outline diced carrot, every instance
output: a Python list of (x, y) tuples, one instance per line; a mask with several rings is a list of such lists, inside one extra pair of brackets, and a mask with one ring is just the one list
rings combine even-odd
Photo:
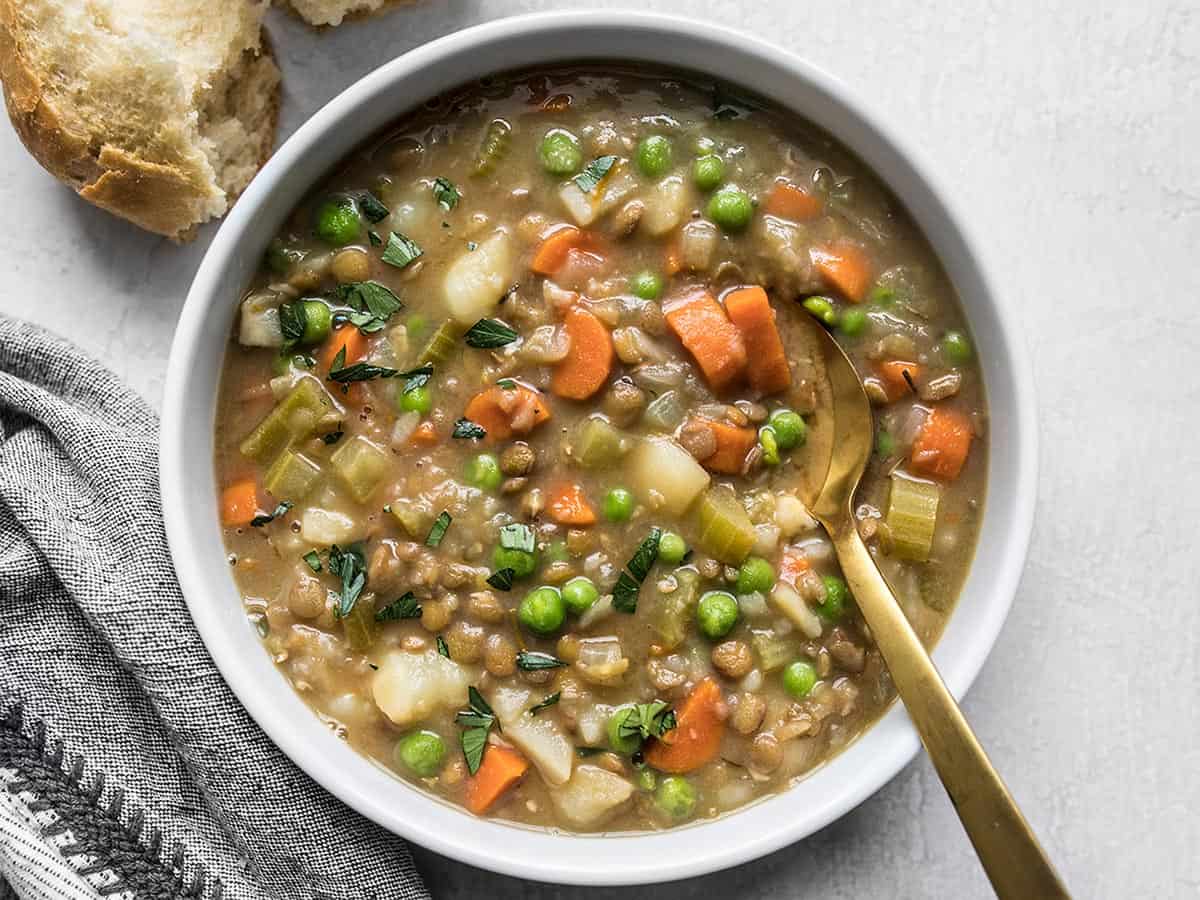
[[(344, 347), (346, 351), (342, 367), (349, 366), (362, 359), (366, 352), (367, 338), (356, 326), (348, 323), (336, 329), (323, 345), (319, 354), (319, 366), (318, 377), (324, 379), (328, 373), (339, 351)], [(364, 386), (360, 381), (338, 387), (334, 386), (336, 395), (352, 406), (360, 406), (364, 398)]]
[(231, 527), (248, 525), (254, 517), (260, 513), (257, 486), (253, 479), (246, 479), (229, 485), (223, 490), (220, 503), (222, 524)]
[(597, 520), (596, 513), (588, 501), (582, 487), (578, 483), (561, 483), (550, 490), (547, 510), (551, 519), (560, 524), (576, 526), (585, 526), (594, 524)]
[(479, 815), (489, 809), (500, 797), (503, 793), (517, 783), (529, 768), (529, 762), (514, 750), (495, 744), (489, 744), (484, 751), (482, 761), (476, 774), (468, 777), (466, 787), (466, 801), (470, 812)]
[(748, 377), (752, 386), (766, 396), (788, 389), (792, 381), (786, 353), (776, 323), (776, 316), (765, 291), (759, 285), (732, 290), (724, 296), (726, 312), (741, 334), (746, 349), (748, 364)]
[(875, 365), (876, 372), (886, 391), (889, 401), (895, 401), (913, 392), (915, 383), (922, 373), (922, 367), (917, 363), (901, 360), (889, 360), (880, 362)]
[(810, 254), (813, 262), (818, 270), (830, 285), (852, 302), (860, 302), (865, 296), (870, 285), (872, 277), (872, 264), (866, 252), (856, 245), (844, 242), (813, 249)]
[(678, 237), (678, 235), (667, 244), (664, 255), (664, 271), (667, 276), (673, 276), (682, 270), (683, 266), (683, 259), (682, 252)]
[(695, 359), (713, 390), (722, 391), (743, 377), (747, 363), (746, 349), (739, 330), (729, 320), (724, 309), (705, 288), (692, 288), (665, 301), (664, 308), (668, 325)]
[(798, 222), (810, 220), (821, 216), (824, 204), (820, 197), (813, 192), (804, 189), (784, 179), (779, 179), (775, 183), (768, 195), (763, 207), (764, 211), (770, 215)]
[(556, 395), (575, 400), (584, 400), (596, 393), (604, 384), (610, 375), (614, 353), (613, 343), (608, 330), (594, 314), (578, 306), (569, 309), (564, 318), (564, 327), (570, 343), (568, 354), (555, 368), (549, 386)]
[(535, 274), (551, 275), (558, 271), (565, 263), (571, 250), (583, 250), (602, 260), (604, 256), (604, 246), (598, 236), (570, 225), (562, 225), (552, 229), (543, 239), (535, 252), (530, 267)]
[(644, 751), (645, 762), (653, 768), (670, 773), (687, 773), (700, 768), (717, 757), (724, 736), (723, 699), (721, 689), (711, 676), (698, 683), (676, 712), (676, 728), (649, 742)]
[(427, 420), (420, 423), (414, 430), (410, 438), (410, 443), (416, 446), (421, 446), (426, 447), (436, 445), (439, 440), (435, 425), (430, 421)]
[(527, 433), (551, 418), (551, 412), (540, 394), (532, 389), (521, 385), (510, 388), (504, 388), (497, 385), (486, 389), (473, 397), (464, 411), (464, 417), (483, 427), (487, 433), (487, 441), (492, 442), (508, 440), (514, 433)]
[(798, 579), (807, 571), (811, 569), (811, 564), (803, 550), (799, 546), (792, 545), (784, 549), (779, 568), (779, 579), (795, 587)]
[(973, 430), (969, 416), (948, 407), (936, 407), (926, 418), (913, 443), (911, 455), (911, 466), (914, 473), (943, 480), (952, 480), (958, 477), (969, 453)]
[(740, 427), (704, 418), (694, 418), (692, 424), (707, 427), (714, 438), (716, 450), (713, 454), (701, 460), (702, 465), (712, 471), (725, 474), (741, 474), (747, 454), (757, 441), (757, 433), (753, 427)]

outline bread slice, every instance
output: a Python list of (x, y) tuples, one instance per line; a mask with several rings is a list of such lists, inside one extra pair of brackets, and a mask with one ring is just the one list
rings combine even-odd
[(179, 240), (191, 237), (197, 224), (223, 214), (271, 152), (279, 102), (279, 74), (260, 26), (268, 0), (0, 0), (0, 76), (10, 117), (25, 146), (45, 168), (91, 202), (146, 229)]
[(395, 5), (396, 0), (288, 0), (294, 11), (310, 24), (317, 26), (339, 26), (345, 18), (369, 15), (379, 11), (385, 7)]

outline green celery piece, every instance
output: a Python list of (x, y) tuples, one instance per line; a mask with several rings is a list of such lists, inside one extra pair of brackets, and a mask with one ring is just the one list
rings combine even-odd
[(898, 558), (919, 561), (928, 560), (933, 538), (940, 499), (940, 489), (936, 484), (917, 480), (895, 471), (891, 477), (891, 487), (885, 520), (892, 538), (892, 554)]
[(431, 527), (432, 519), (428, 512), (420, 508), (415, 501), (408, 500), (395, 500), (390, 505), (390, 512), (412, 540), (424, 541)]
[(770, 672), (782, 668), (799, 657), (799, 647), (797, 643), (767, 631), (754, 631), (751, 641), (758, 656), (761, 670), (765, 672)]
[(734, 493), (721, 487), (715, 487), (706, 491), (697, 504), (698, 537), (697, 544), (705, 552), (727, 565), (739, 565), (750, 552), (757, 538), (752, 522)]
[(366, 596), (360, 596), (351, 610), (342, 620), (344, 632), (351, 649), (360, 652), (368, 651), (374, 642), (377, 632), (377, 626), (373, 604)]
[(673, 432), (683, 419), (686, 414), (682, 403), (676, 392), (672, 390), (668, 390), (659, 396), (648, 405), (643, 414), (643, 420), (650, 427), (663, 432)]
[(604, 468), (616, 463), (628, 448), (620, 430), (603, 418), (593, 416), (586, 419), (578, 428), (573, 457), (578, 464), (586, 468)]
[(352, 495), (359, 502), (365, 502), (387, 473), (389, 464), (389, 453), (363, 436), (359, 435), (346, 442), (329, 458), (335, 471), (344, 482)]
[(458, 348), (459, 339), (465, 334), (465, 329), (453, 319), (449, 319), (441, 324), (433, 333), (418, 357), (418, 365), (431, 364), (435, 366), (443, 365), (451, 359)]
[(278, 499), (297, 502), (303, 499), (312, 489), (320, 478), (321, 472), (319, 465), (301, 454), (290, 450), (283, 450), (269, 468), (264, 477), (264, 485), (267, 491)]
[(681, 645), (686, 637), (688, 624), (692, 620), (699, 593), (699, 573), (694, 569), (688, 567), (677, 569), (673, 574), (677, 583), (676, 590), (667, 594), (657, 593), (651, 614), (651, 623), (666, 649), (674, 649)]
[(312, 434), (326, 415), (335, 412), (332, 400), (315, 378), (303, 377), (294, 387), (241, 443), (239, 452), (261, 465), (269, 464), (289, 445)]

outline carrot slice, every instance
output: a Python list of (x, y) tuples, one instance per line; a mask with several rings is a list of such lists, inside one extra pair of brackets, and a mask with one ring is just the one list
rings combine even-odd
[(564, 318), (564, 326), (570, 342), (568, 356), (555, 367), (550, 386), (555, 394), (569, 399), (584, 400), (596, 393), (604, 384), (610, 375), (614, 353), (612, 339), (606, 327), (591, 313), (577, 306), (569, 309)]
[(810, 220), (820, 216), (824, 205), (820, 197), (784, 179), (779, 179), (775, 183), (768, 195), (763, 207), (764, 211), (770, 215), (799, 222)]
[(504, 389), (498, 385), (485, 389), (470, 400), (464, 412), (465, 418), (485, 428), (488, 442), (505, 441), (515, 433), (526, 433), (551, 418), (550, 410), (539, 393), (522, 385)]
[(811, 564), (803, 550), (799, 547), (793, 545), (784, 549), (779, 568), (779, 579), (795, 587), (798, 579), (807, 571), (811, 569)]
[(675, 728), (659, 738), (652, 739), (646, 746), (644, 756), (647, 764), (660, 771), (676, 774), (690, 772), (700, 768), (717, 757), (725, 731), (722, 691), (714, 679), (708, 677), (696, 685), (677, 711)]
[(952, 480), (958, 477), (969, 453), (973, 430), (968, 416), (951, 408), (939, 407), (933, 410), (925, 420), (914, 441), (911, 454), (911, 466), (914, 473), (943, 480)]
[(747, 454), (757, 441), (757, 432), (752, 427), (740, 427), (707, 419), (699, 418), (693, 420), (694, 423), (706, 426), (714, 437), (716, 450), (712, 455), (700, 461), (702, 465), (712, 471), (725, 474), (741, 474)]
[(710, 385), (717, 391), (724, 390), (740, 379), (745, 371), (747, 363), (746, 349), (739, 330), (729, 321), (724, 309), (705, 288), (692, 288), (667, 300), (664, 304), (666, 318), (669, 326), (697, 362)]
[(889, 360), (876, 363), (875, 368), (879, 378), (883, 384), (889, 400), (893, 402), (914, 391), (914, 385), (921, 376), (923, 370), (919, 364), (913, 362), (901, 360)]
[(865, 296), (872, 280), (872, 264), (865, 251), (855, 245), (847, 243), (839, 243), (819, 248), (814, 248), (809, 255), (818, 270), (830, 285), (852, 302), (860, 302)]
[(596, 513), (588, 501), (582, 487), (576, 483), (564, 483), (554, 487), (550, 492), (547, 510), (550, 517), (559, 524), (578, 526), (593, 525), (597, 520)]
[(553, 275), (566, 263), (569, 253), (573, 250), (585, 251), (601, 259), (605, 256), (605, 248), (601, 239), (595, 234), (570, 225), (560, 225), (549, 232), (538, 247), (531, 262), (531, 268), (534, 273), (544, 275)]
[(330, 369), (337, 355), (343, 347), (346, 351), (343, 365), (348, 366), (358, 361), (366, 354), (367, 337), (355, 326), (348, 323), (337, 328), (327, 340), (320, 351), (319, 358), (320, 367), (326, 372)]
[(472, 813), (481, 814), (491, 807), (505, 791), (517, 783), (529, 768), (529, 762), (514, 750), (495, 744), (489, 744), (486, 748), (479, 768), (475, 775), (468, 777), (466, 785), (466, 803)]
[(253, 479), (246, 479), (229, 485), (222, 491), (220, 505), (222, 524), (231, 527), (248, 525), (259, 512), (257, 484)]
[(766, 396), (788, 389), (792, 381), (786, 353), (776, 325), (776, 316), (765, 291), (758, 285), (731, 290), (724, 298), (726, 312), (741, 334), (748, 358), (748, 375), (751, 386)]
[(417, 426), (410, 437), (410, 443), (416, 446), (422, 446), (426, 447), (436, 445), (439, 441), (435, 425), (430, 421), (424, 421)]

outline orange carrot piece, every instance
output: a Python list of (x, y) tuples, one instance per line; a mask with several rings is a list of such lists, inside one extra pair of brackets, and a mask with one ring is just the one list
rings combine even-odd
[(732, 290), (724, 296), (726, 312), (741, 334), (746, 349), (748, 361), (748, 376), (751, 386), (766, 396), (785, 390), (791, 385), (791, 376), (786, 353), (776, 325), (776, 316), (765, 291), (759, 285)]
[(700, 461), (702, 465), (712, 471), (725, 474), (741, 474), (747, 454), (757, 441), (757, 431), (751, 427), (740, 427), (707, 419), (699, 418), (692, 421), (708, 427), (715, 440), (716, 450), (712, 455)]
[(802, 222), (819, 217), (823, 211), (823, 202), (819, 196), (784, 179), (779, 179), (775, 183), (768, 195), (763, 207), (764, 211), (770, 215), (798, 222)]
[(612, 339), (606, 327), (590, 312), (578, 306), (569, 309), (564, 318), (564, 327), (570, 341), (568, 355), (556, 366), (551, 379), (550, 388), (556, 395), (575, 400), (584, 400), (596, 393), (606, 382), (611, 372), (614, 353)]
[(687, 773), (700, 768), (717, 757), (725, 731), (722, 691), (715, 680), (710, 677), (698, 683), (676, 712), (676, 728), (649, 742), (644, 751), (645, 763), (660, 771), (676, 774)]
[(914, 473), (943, 480), (952, 480), (958, 477), (969, 453), (973, 430), (968, 416), (951, 408), (937, 407), (926, 418), (913, 443), (911, 455), (911, 466)]
[(811, 258), (816, 267), (829, 284), (852, 302), (860, 302), (865, 296), (872, 280), (872, 265), (870, 259), (864, 250), (855, 245), (844, 242), (811, 250)]
[(231, 527), (248, 525), (254, 517), (259, 514), (258, 494), (256, 482), (251, 478), (228, 485), (222, 492), (220, 504), (222, 525)]
[(487, 441), (494, 442), (507, 440), (515, 433), (526, 433), (551, 418), (551, 412), (539, 393), (520, 384), (513, 388), (503, 388), (497, 385), (486, 389), (473, 397), (464, 411), (465, 418), (482, 426), (487, 432)]
[(480, 767), (474, 776), (468, 776), (466, 788), (466, 803), (471, 812), (477, 815), (481, 814), (491, 807), (505, 791), (517, 783), (529, 768), (529, 762), (514, 750), (495, 744), (489, 744), (485, 749)]
[(795, 587), (797, 581), (804, 572), (811, 569), (811, 564), (804, 552), (800, 547), (792, 545), (784, 549), (779, 568), (779, 579)]
[(747, 352), (740, 331), (729, 320), (723, 308), (705, 288), (692, 288), (667, 300), (664, 304), (666, 318), (669, 326), (697, 362), (710, 385), (717, 391), (724, 390), (740, 379), (746, 370)]
[(439, 440), (435, 425), (430, 421), (426, 420), (418, 425), (410, 437), (410, 443), (416, 446), (422, 446), (426, 447), (436, 445)]
[(547, 510), (551, 519), (560, 524), (576, 526), (586, 526), (594, 524), (597, 520), (596, 513), (588, 501), (583, 489), (578, 483), (561, 483), (550, 490)]
[(321, 349), (319, 356), (319, 364), (324, 373), (328, 372), (340, 350), (344, 347), (346, 351), (343, 366), (349, 366), (360, 360), (366, 353), (367, 337), (355, 326), (348, 323), (337, 328), (327, 340)]
[(888, 397), (889, 401), (895, 401), (914, 391), (914, 385), (921, 376), (923, 370), (919, 364), (913, 362), (901, 360), (890, 360), (877, 363), (875, 368), (879, 378), (883, 384)]
[(544, 275), (551, 275), (558, 271), (565, 263), (571, 250), (582, 250), (602, 258), (604, 254), (602, 243), (596, 235), (570, 225), (562, 225), (550, 231), (538, 247), (531, 262), (531, 268), (534, 273)]

